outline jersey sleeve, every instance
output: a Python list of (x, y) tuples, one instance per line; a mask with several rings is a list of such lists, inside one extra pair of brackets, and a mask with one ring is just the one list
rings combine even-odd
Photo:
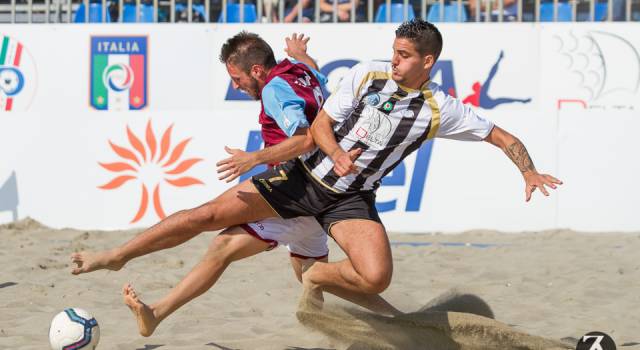
[(339, 83), (337, 90), (330, 95), (323, 106), (324, 111), (334, 120), (337, 122), (341, 122), (347, 119), (351, 114), (353, 110), (357, 107), (360, 97), (360, 90), (362, 81), (366, 75), (366, 67), (362, 64), (357, 64), (345, 75)]
[(275, 77), (262, 89), (262, 98), (265, 114), (274, 119), (280, 128), (284, 131), (287, 136), (291, 137), (298, 128), (308, 128), (309, 124), (305, 114), (304, 115), (305, 103), (304, 99), (297, 95), (286, 81), (279, 77)]
[(483, 118), (478, 115), (467, 105), (460, 100), (445, 94), (443, 103), (440, 106), (440, 125), (435, 137), (465, 141), (483, 141), (489, 134), (495, 125), (492, 122)]
[(319, 82), (322, 87), (325, 87), (328, 81), (328, 79), (325, 75), (318, 71), (310, 67), (309, 68), (315, 76), (316, 78)]

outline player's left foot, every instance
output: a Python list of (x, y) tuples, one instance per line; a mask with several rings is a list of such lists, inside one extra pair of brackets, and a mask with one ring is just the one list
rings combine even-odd
[(160, 322), (155, 316), (152, 309), (138, 298), (134, 289), (130, 284), (126, 284), (123, 288), (123, 298), (124, 302), (131, 310), (137, 321), (139, 332), (142, 336), (147, 337), (151, 336)]

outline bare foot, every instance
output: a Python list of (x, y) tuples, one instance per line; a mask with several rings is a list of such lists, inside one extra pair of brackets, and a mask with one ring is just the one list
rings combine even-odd
[(72, 253), (71, 258), (72, 262), (78, 266), (72, 269), (72, 274), (76, 275), (102, 269), (106, 269), (115, 271), (119, 270), (124, 266), (125, 262), (120, 259), (111, 251), (105, 251), (101, 252), (86, 252)]
[(131, 310), (137, 321), (139, 332), (143, 337), (150, 337), (160, 322), (155, 316), (152, 309), (138, 298), (133, 288), (129, 283), (123, 286), (123, 296), (124, 302)]

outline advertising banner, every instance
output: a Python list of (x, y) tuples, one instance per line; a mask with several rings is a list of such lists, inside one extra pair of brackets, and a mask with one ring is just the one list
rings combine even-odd
[[(371, 60), (391, 60), (396, 24), (203, 25), (113, 25), (0, 25), (0, 223), (29, 216), (53, 227), (112, 229), (148, 226), (177, 211), (209, 201), (233, 185), (218, 180), (215, 163), (227, 157), (224, 146), (252, 151), (263, 147), (258, 121), (260, 104), (234, 88), (224, 66), (219, 60), (220, 49), (226, 40), (243, 29), (258, 33), (273, 47), (277, 59), (286, 58), (284, 37), (295, 32), (311, 36), (308, 50), (328, 79), (326, 95), (335, 89), (342, 76), (356, 63)], [(455, 232), (471, 229), (517, 231), (565, 228), (584, 230), (640, 230), (640, 191), (633, 180), (640, 178), (639, 142), (632, 132), (640, 127), (640, 29), (626, 24), (439, 24), (444, 38), (443, 52), (432, 72), (432, 80), (473, 108), (477, 113), (516, 135), (527, 147), (539, 171), (556, 175), (566, 183), (546, 199), (538, 192), (530, 203), (525, 203), (523, 177), (502, 151), (484, 142), (464, 142), (436, 139), (426, 143), (385, 178), (377, 193), (377, 207), (389, 232)]]

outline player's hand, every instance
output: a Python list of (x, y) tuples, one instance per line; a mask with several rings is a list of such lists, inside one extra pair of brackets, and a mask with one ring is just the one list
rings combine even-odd
[(224, 180), (228, 183), (236, 179), (236, 178), (250, 170), (258, 164), (254, 153), (246, 152), (239, 149), (233, 149), (225, 146), (225, 151), (232, 156), (216, 163), (217, 173), (220, 174), (219, 180)]
[(547, 186), (555, 190), (558, 187), (555, 185), (562, 185), (563, 182), (550, 175), (537, 173), (536, 171), (531, 171), (524, 174), (525, 184), (525, 199), (527, 203), (530, 200), (533, 192), (538, 188), (545, 196), (549, 196), (549, 191), (544, 187)]
[(299, 34), (293, 33), (291, 37), (285, 37), (286, 45), (285, 51), (288, 56), (295, 59), (299, 57), (303, 56), (307, 54), (307, 44), (310, 39), (309, 37), (304, 38), (304, 34)]
[(354, 163), (355, 160), (359, 157), (362, 152), (362, 149), (358, 148), (352, 150), (348, 152), (344, 152), (343, 150), (339, 149), (334, 153), (335, 158), (331, 158), (334, 159), (334, 170), (338, 176), (342, 177), (351, 174), (356, 174), (358, 170)]

